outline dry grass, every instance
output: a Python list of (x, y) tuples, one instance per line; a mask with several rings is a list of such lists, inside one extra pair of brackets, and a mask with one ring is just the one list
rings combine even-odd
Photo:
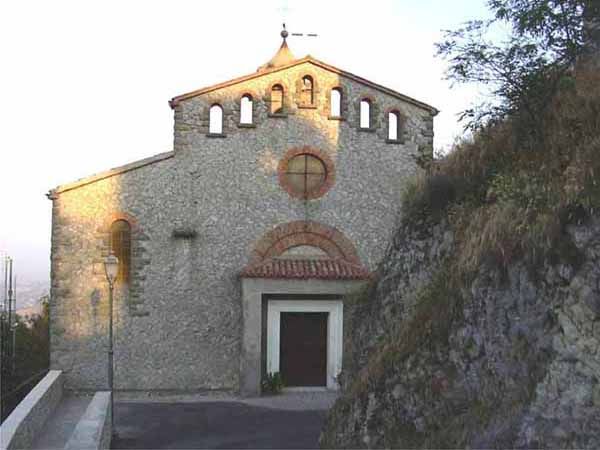
[(422, 227), (424, 221), (437, 221), (444, 216), (448, 217), (457, 234), (457, 269), (464, 275), (475, 272), (481, 264), (494, 263), (505, 268), (517, 258), (522, 258), (534, 267), (550, 255), (559, 252), (565, 238), (564, 229), (567, 224), (577, 222), (598, 213), (600, 205), (600, 73), (578, 73), (576, 79), (565, 85), (548, 106), (535, 128), (545, 130), (540, 134), (532, 134), (530, 125), (517, 117), (481, 130), (475, 137), (458, 143), (449, 155), (437, 163), (431, 173), (414, 180), (404, 192), (403, 203), (406, 223)]
[(386, 335), (384, 340), (361, 371), (349, 387), (349, 391), (355, 395), (366, 391), (370, 385), (381, 380), (384, 373), (391, 370), (405, 359), (414, 354), (420, 349), (431, 348), (448, 345), (448, 338), (452, 324), (461, 313), (461, 305), (463, 300), (457, 288), (457, 281), (446, 264), (435, 275), (431, 282), (424, 286), (416, 292), (415, 313), (410, 319), (394, 332)]

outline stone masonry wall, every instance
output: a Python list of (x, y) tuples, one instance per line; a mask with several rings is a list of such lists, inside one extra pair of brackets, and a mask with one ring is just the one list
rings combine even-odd
[[(293, 221), (308, 220), (335, 228), (354, 244), (361, 262), (373, 271), (380, 260), (397, 219), (397, 209), (404, 179), (419, 170), (413, 159), (419, 151), (431, 152), (433, 133), (432, 115), (429, 111), (323, 69), (308, 62), (180, 102), (175, 108), (175, 151), (172, 157), (54, 194), (52, 244), (51, 366), (64, 371), (67, 389), (100, 389), (106, 386), (107, 287), (101, 262), (108, 250), (108, 228), (112, 220), (124, 218), (132, 223), (132, 273), (130, 286), (118, 286), (115, 299), (115, 381), (117, 389), (194, 391), (210, 389), (238, 390), (241, 326), (240, 271), (249, 261), (256, 244), (273, 228)], [(281, 157), (293, 147), (307, 146), (329, 155), (335, 167), (335, 183), (323, 197), (308, 201), (292, 198), (279, 184), (277, 169)], [(296, 104), (299, 79), (308, 73), (316, 81), (315, 106), (301, 108)], [(286, 117), (269, 117), (269, 88), (277, 82), (285, 87)], [(399, 110), (404, 122), (402, 138), (396, 143), (387, 143), (386, 110)], [(208, 137), (208, 109), (216, 102), (224, 107), (223, 137)], [(373, 102), (375, 118), (373, 130), (358, 131), (358, 104), (366, 96)], [(254, 127), (239, 127), (239, 100), (245, 92), (254, 96)], [(329, 118), (329, 92), (334, 86), (343, 88), (343, 120)]]

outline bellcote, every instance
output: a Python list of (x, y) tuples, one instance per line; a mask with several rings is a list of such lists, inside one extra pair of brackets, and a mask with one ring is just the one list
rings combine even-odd
[(286, 40), (288, 36), (288, 33), (285, 27), (285, 24), (283, 24), (283, 29), (280, 34), (283, 40), (281, 45), (279, 49), (275, 55), (265, 64), (261, 66), (257, 69), (257, 72), (265, 71), (270, 69), (287, 65), (291, 63), (297, 59), (295, 57), (289, 48)]

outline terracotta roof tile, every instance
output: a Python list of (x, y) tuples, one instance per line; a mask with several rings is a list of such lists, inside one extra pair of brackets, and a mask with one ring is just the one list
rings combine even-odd
[(271, 258), (259, 263), (250, 265), (243, 269), (240, 277), (251, 278), (294, 279), (320, 279), (343, 280), (360, 280), (369, 278), (370, 274), (366, 268), (341, 259), (332, 259), (328, 258), (320, 259), (295, 259)]

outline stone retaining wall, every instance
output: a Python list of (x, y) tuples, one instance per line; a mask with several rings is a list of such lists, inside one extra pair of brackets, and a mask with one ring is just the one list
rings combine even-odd
[(3, 423), (0, 428), (0, 448), (8, 450), (30, 448), (37, 434), (41, 431), (50, 415), (55, 411), (63, 396), (63, 377), (61, 371), (52, 370), (42, 379), (20, 403)]

